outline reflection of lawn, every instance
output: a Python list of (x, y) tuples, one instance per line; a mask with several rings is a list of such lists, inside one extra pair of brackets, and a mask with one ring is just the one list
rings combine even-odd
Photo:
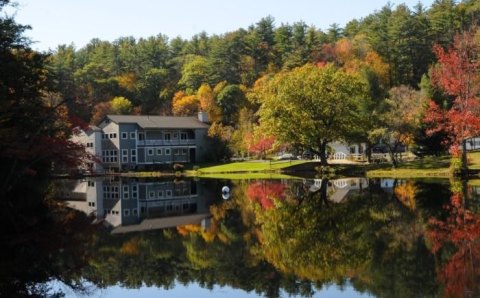
[(264, 172), (274, 172), (290, 166), (301, 164), (307, 161), (294, 160), (290, 161), (286, 161), (255, 161), (237, 162), (214, 166), (202, 168), (197, 171), (197, 174), (202, 176), (206, 174), (225, 173), (241, 173)]

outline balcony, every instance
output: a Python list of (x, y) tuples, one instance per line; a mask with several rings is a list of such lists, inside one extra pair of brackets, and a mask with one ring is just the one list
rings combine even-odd
[(196, 145), (195, 139), (179, 139), (175, 140), (141, 140), (137, 141), (138, 146), (166, 146), (187, 145)]

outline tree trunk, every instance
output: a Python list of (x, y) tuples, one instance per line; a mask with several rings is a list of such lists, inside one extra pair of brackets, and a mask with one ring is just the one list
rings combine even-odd
[(397, 142), (395, 142), (393, 146), (389, 145), (388, 144), (389, 154), (392, 162), (392, 166), (395, 168), (399, 167), (398, 166), (398, 162), (397, 158), (396, 153), (399, 143)]
[(462, 174), (467, 174), (468, 170), (467, 150), (466, 142), (465, 138), (463, 141), (462, 139), (462, 144), (461, 161), (461, 170)]
[(319, 153), (320, 161), (322, 166), (328, 166), (327, 158), (327, 154), (326, 150), (327, 146), (327, 141), (323, 140), (321, 140), (319, 146)]
[(366, 142), (366, 151), (365, 153), (367, 158), (367, 162), (370, 163), (372, 162), (372, 147), (371, 142)]

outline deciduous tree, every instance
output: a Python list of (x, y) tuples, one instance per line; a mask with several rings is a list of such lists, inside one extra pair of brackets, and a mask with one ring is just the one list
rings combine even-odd
[(444, 110), (432, 101), (425, 119), (428, 122), (435, 125), (430, 131), (432, 133), (443, 130), (449, 134), (452, 148), (452, 152), (461, 152), (461, 170), (466, 171), (468, 167), (467, 160), (466, 139), (477, 135), (480, 131), (480, 43), (480, 31), (477, 27), (456, 36), (452, 47), (446, 50), (437, 44), (434, 49), (439, 61), (437, 65), (432, 69), (432, 82), (443, 91), (454, 99), (448, 110)]
[(127, 114), (131, 113), (133, 106), (131, 102), (127, 98), (120, 96), (116, 96), (118, 97), (113, 98), (111, 102), (111, 107), (114, 113), (119, 114)]
[(368, 94), (367, 84), (357, 76), (351, 75), (335, 68), (331, 65), (321, 68), (309, 65), (288, 72), (279, 74), (270, 81), (260, 93), (261, 105), (259, 112), (261, 125), (265, 128), (281, 142), (289, 143), (296, 146), (311, 150), (320, 156), (322, 165), (327, 165), (326, 147), (329, 142), (341, 140), (357, 125), (359, 103), (365, 100)]

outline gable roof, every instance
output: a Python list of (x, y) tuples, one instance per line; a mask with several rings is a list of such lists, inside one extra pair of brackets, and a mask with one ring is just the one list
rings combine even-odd
[(123, 123), (133, 123), (138, 125), (143, 128), (169, 128), (176, 129), (199, 128), (209, 128), (209, 125), (204, 123), (200, 122), (197, 117), (170, 116), (161, 116), (127, 115), (108, 115), (105, 117), (118, 124)]

